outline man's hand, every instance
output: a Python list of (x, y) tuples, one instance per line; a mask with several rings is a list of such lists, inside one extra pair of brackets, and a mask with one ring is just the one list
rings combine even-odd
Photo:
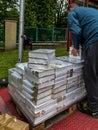
[(79, 50), (73, 47), (72, 51), (70, 52), (75, 56), (79, 55)]

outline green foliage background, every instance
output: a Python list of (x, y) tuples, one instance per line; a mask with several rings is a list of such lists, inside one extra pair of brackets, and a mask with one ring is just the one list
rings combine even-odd
[[(36, 27), (34, 26), (41, 27), (45, 27), (43, 28), (49, 27), (47, 28), (55, 26), (56, 27), (65, 27), (66, 25), (67, 9), (67, 5), (68, 5), (67, 1), (65, 4), (65, 0), (60, 0), (59, 2), (56, 0), (25, 0), (24, 11), (24, 24), (25, 26), (29, 26)], [(20, 5), (18, 1), (20, 0), (0, 0), (0, 28), (4, 27), (4, 21), (7, 19), (13, 19), (17, 20), (18, 24), (19, 22), (19, 14), (20, 16), (19, 11)]]

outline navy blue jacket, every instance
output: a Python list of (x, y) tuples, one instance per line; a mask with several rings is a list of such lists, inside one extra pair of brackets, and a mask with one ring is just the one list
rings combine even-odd
[(68, 14), (68, 22), (70, 30), (72, 33), (72, 37), (73, 43), (75, 48), (77, 49), (79, 48), (79, 44), (82, 44), (83, 47), (87, 47), (87, 46), (96, 42), (97, 40), (98, 42), (98, 10), (93, 8), (85, 7), (79, 6), (81, 7), (77, 7)]

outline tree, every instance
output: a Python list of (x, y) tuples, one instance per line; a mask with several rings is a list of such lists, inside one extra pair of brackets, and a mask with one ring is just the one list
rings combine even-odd
[(25, 0), (25, 25), (31, 25), (40, 27), (44, 27), (53, 26), (54, 22), (54, 12), (55, 14), (54, 9), (54, 8), (56, 4), (56, 0), (41, 0), (43, 1), (37, 0), (31, 0), (33, 1), (29, 0)]
[(49, 27), (53, 26), (62, 27), (64, 26), (65, 28), (66, 24), (66, 20), (67, 12), (66, 7), (67, 9), (67, 2), (66, 4), (65, 0), (40, 0), (42, 1), (38, 0), (25, 0), (25, 25), (28, 25), (42, 27)]
[(64, 0), (58, 0), (57, 3), (56, 11), (55, 20), (55, 26), (60, 27), (66, 27), (67, 25), (67, 10), (68, 2), (67, 2)]
[[(67, 5), (65, 1), (66, 0), (25, 0), (25, 5), (24, 20), (24, 24), (25, 26), (29, 26), (36, 27), (34, 26), (41, 27), (48, 27), (48, 28), (53, 26), (60, 27), (64, 27), (66, 26), (66, 22), (67, 10), (66, 12)], [(4, 20), (7, 19), (16, 19), (18, 22), (19, 16), (19, 12), (17, 8), (19, 6), (18, 3), (19, 0), (0, 0), (0, 29), (4, 24)]]
[(18, 3), (17, 4), (18, 0), (0, 0), (0, 28), (3, 27), (4, 27), (4, 23), (5, 19), (14, 19), (12, 18), (17, 19), (18, 19), (19, 15), (19, 13), (17, 9)]

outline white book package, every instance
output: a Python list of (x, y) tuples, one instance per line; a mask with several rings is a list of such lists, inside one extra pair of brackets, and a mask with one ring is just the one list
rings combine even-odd
[(64, 107), (65, 108), (78, 101), (84, 97), (86, 96), (86, 91), (84, 87), (80, 87), (82, 88), (78, 88), (70, 92), (65, 94), (65, 97), (63, 101)]
[(84, 60), (72, 58), (68, 56), (59, 56), (61, 57), (57, 57), (57, 59), (67, 62), (72, 63), (76, 65), (76, 64), (81, 65), (83, 65), (84, 61)]
[(46, 66), (50, 64), (53, 64), (55, 62), (52, 60), (50, 61), (47, 59), (34, 58), (29, 57), (31, 58), (28, 59), (28, 63), (35, 64), (36, 65), (37, 64), (42, 65), (46, 65)]
[(43, 93), (44, 92), (48, 91), (49, 90), (53, 91), (52, 90), (53, 86), (49, 86), (44, 88), (38, 89), (34, 87), (34, 93), (38, 94), (38, 95)]
[(35, 90), (31, 88), (27, 86), (26, 86), (23, 84), (22, 88), (23, 86), (23, 90), (25, 90), (28, 94), (33, 95), (34, 91)]
[(34, 58), (45, 59), (50, 60), (54, 60), (55, 58), (55, 50), (47, 49), (36, 49), (38, 50), (34, 50), (29, 52), (29, 56), (28, 57)]
[(31, 100), (26, 99), (25, 106), (27, 109), (28, 111), (30, 108), (31, 112), (35, 113), (39, 113), (37, 112), (44, 110), (44, 108), (51, 106), (57, 103), (57, 100), (55, 99), (51, 99), (46, 102), (43, 103), (39, 105), (36, 105), (30, 101)]
[(72, 46), (70, 47), (69, 48), (69, 57), (76, 59), (82, 60), (83, 58), (83, 54), (81, 46), (79, 46), (79, 54), (76, 55), (78, 56), (74, 56), (71, 52), (73, 48)]
[(58, 93), (66, 89), (66, 85), (67, 84), (63, 85), (57, 88), (53, 88), (53, 92), (52, 90), (53, 94)]
[(54, 75), (54, 69), (53, 68), (45, 70), (37, 68), (33, 68), (31, 69), (26, 67), (25, 70), (26, 68), (30, 76), (31, 75), (32, 76), (33, 75), (39, 78), (46, 77), (47, 76)]
[[(52, 70), (51, 69), (52, 73), (50, 76), (49, 74), (45, 76), (42, 77), (40, 73), (42, 73), (42, 75), (44, 75), (43, 72), (44, 74), (45, 70), (44, 71), (42, 70), (38, 70), (34, 69), (36, 70), (32, 69), (31, 69), (27, 67), (25, 67), (25, 77), (30, 81), (34, 83), (38, 83), (37, 84), (49, 81), (54, 80), (54, 71)], [(39, 76), (40, 74), (40, 78)]]
[(42, 93), (38, 94), (35, 92), (32, 94), (35, 100), (38, 100), (43, 98), (47, 96), (52, 94), (52, 90), (50, 90), (52, 89), (48, 90)]
[(63, 76), (55, 78), (55, 84), (59, 83), (61, 80), (63, 82), (65, 79), (65, 82), (67, 78), (66, 75)]
[(46, 102), (52, 98), (52, 95), (49, 95), (41, 99), (37, 100), (38, 99), (33, 99), (33, 101), (32, 101), (35, 105), (39, 105), (45, 102)]
[(10, 77), (11, 75), (12, 79), (11, 84), (15, 86), (16, 87), (21, 90), (22, 88), (23, 79), (21, 75), (19, 73), (15, 72), (14, 72), (12, 73), (11, 73)]
[(73, 68), (73, 75), (82, 74), (83, 72), (83, 66), (77, 66)]
[(51, 104), (46, 107), (45, 107), (42, 109), (41, 107), (39, 111), (35, 112), (30, 109), (28, 109), (26, 106), (26, 108), (28, 111), (29, 112), (31, 113), (31, 117), (36, 119), (34, 120), (38, 120), (37, 119), (42, 117), (45, 116), (47, 115), (45, 114), (47, 114), (53, 110), (54, 108), (56, 113), (56, 109), (57, 103), (56, 103), (52, 105)]
[(12, 81), (12, 75), (11, 74), (16, 71), (16, 68), (10, 68), (12, 69), (8, 69), (8, 79), (11, 84)]
[(38, 67), (39, 68), (46, 69), (50, 68), (50, 65), (53, 64), (54, 64), (55, 54), (55, 50), (45, 49), (40, 49), (36, 50), (29, 52), (28, 67), (31, 68), (37, 68)]
[(55, 116), (57, 111), (56, 110), (56, 105), (54, 105), (54, 109), (52, 110), (53, 109), (49, 110), (51, 112), (48, 112), (48, 113), (44, 115), (39, 117), (40, 118), (35, 118), (33, 117), (31, 112), (30, 111), (26, 112), (28, 111), (25, 111), (25, 116), (27, 113), (28, 119), (33, 125), (33, 126), (37, 125), (50, 118), (54, 116)]
[(53, 67), (55, 71), (55, 77), (65, 76), (64, 75), (67, 77), (68, 72), (72, 73), (71, 72), (73, 68), (73, 65), (71, 63), (60, 61), (62, 60), (57, 60), (56, 58), (55, 63), (53, 66)]
[(69, 85), (67, 85), (66, 93), (72, 92), (74, 90), (80, 87), (79, 84), (75, 83), (73, 85), (73, 83)]
[(33, 101), (33, 96), (26, 91), (24, 90), (23, 89), (21, 93), (27, 98), (31, 101)]
[(15, 89), (17, 90), (13, 93), (10, 92), (10, 93), (12, 97), (15, 101), (17, 103), (21, 106), (22, 109), (26, 108), (25, 107), (25, 100), (26, 98), (19, 90)]
[(34, 87), (38, 88), (36, 89), (48, 88), (50, 86), (54, 85), (54, 80), (50, 80), (52, 81), (48, 81), (41, 84), (40, 82), (40, 84), (36, 83), (35, 82)]
[(53, 89), (57, 88), (58, 90), (58, 87), (65, 85), (66, 85), (67, 81), (66, 83), (67, 79), (63, 79), (65, 80), (62, 80), (58, 82), (59, 81), (55, 82), (55, 83), (53, 87)]
[(29, 81), (28, 79), (24, 79), (23, 81), (23, 85), (26, 86), (31, 89), (34, 89), (34, 84)]
[(62, 96), (63, 94), (63, 97), (66, 93), (66, 89), (63, 90), (58, 92), (59, 93), (54, 93), (52, 94), (52, 98), (55, 99)]
[(79, 78), (77, 74), (76, 76), (74, 76), (67, 78), (67, 84), (77, 83), (76, 82), (78, 83), (79, 82)]
[(37, 70), (37, 68), (41, 69), (46, 70), (50, 68), (50, 66), (46, 65), (36, 64), (28, 63), (28, 68), (32, 68), (30, 69), (36, 68)]
[(24, 69), (27, 65), (27, 61), (26, 63), (18, 63), (14, 66), (16, 66), (16, 72), (18, 72), (20, 74), (24, 75)]

